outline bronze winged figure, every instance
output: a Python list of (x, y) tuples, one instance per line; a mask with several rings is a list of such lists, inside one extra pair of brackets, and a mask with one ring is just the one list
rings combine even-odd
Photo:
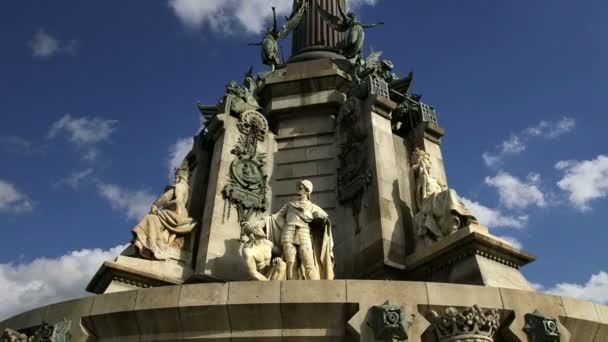
[(248, 44), (251, 46), (262, 46), (262, 60), (263, 64), (271, 66), (273, 72), (282, 62), (279, 53), (279, 40), (286, 38), (292, 30), (293, 30), (298, 26), (308, 7), (308, 1), (305, 1), (297, 8), (287, 20), (281, 31), (279, 32), (275, 6), (271, 9), (273, 10), (274, 25), (268, 29), (261, 43)]
[(346, 13), (338, 1), (339, 16), (335, 16), (325, 10), (318, 4), (317, 8), (325, 22), (332, 28), (341, 32), (347, 32), (346, 46), (343, 49), (343, 54), (348, 58), (354, 58), (361, 55), (364, 46), (365, 36), (365, 29), (372, 28), (385, 23), (379, 22), (375, 24), (364, 24), (358, 21), (355, 14), (351, 12)]

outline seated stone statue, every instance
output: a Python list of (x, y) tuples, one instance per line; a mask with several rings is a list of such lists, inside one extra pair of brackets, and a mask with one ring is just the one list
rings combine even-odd
[[(257, 222), (255, 226), (264, 229), (269, 239), (274, 245), (281, 246), (283, 260), (286, 264), (286, 280), (315, 280), (322, 279), (331, 281), (334, 277), (334, 259), (333, 248), (334, 244), (331, 229), (331, 224), (325, 211), (310, 201), (313, 185), (310, 181), (304, 180), (296, 183), (297, 199), (284, 205), (277, 213), (269, 216)], [(244, 224), (245, 228), (250, 226), (249, 222)]]
[(478, 224), (477, 220), (466, 207), (456, 192), (431, 175), (431, 162), (429, 154), (417, 148), (413, 153), (412, 168), (414, 176), (416, 189), (415, 198), (418, 211), (414, 218), (414, 224), (416, 235), (416, 250), (429, 245), (449, 235), (454, 233), (459, 229), (466, 227), (472, 224)]
[(157, 260), (165, 260), (169, 258), (167, 251), (169, 247), (175, 239), (177, 235), (182, 235), (191, 233), (196, 224), (189, 214), (186, 206), (189, 196), (189, 187), (188, 183), (189, 171), (185, 161), (180, 168), (176, 170), (174, 185), (167, 187), (165, 191), (153, 204), (150, 211), (132, 231), (133, 235), (133, 244), (136, 248), (140, 256), (146, 259)]
[(249, 240), (244, 245), (242, 253), (247, 266), (249, 276), (251, 280), (267, 281), (270, 280), (285, 280), (286, 263), (279, 257), (281, 253), (280, 249), (273, 244), (267, 237), (266, 233), (261, 227), (254, 225), (243, 224), (243, 233)]

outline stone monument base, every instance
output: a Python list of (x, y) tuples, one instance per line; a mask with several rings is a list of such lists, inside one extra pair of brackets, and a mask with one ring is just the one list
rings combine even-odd
[(173, 260), (163, 261), (153, 261), (121, 255), (113, 261), (108, 261), (103, 264), (94, 276), (88, 285), (86, 291), (99, 294), (132, 290), (140, 288), (146, 288), (173, 285), (179, 285), (185, 282), (193, 273), (190, 267), (181, 262)]
[(526, 290), (535, 290), (520, 272), (518, 268), (535, 260), (535, 257), (515, 248), (506, 241), (490, 234), (487, 228), (479, 225), (464, 228), (421, 251), (408, 256), (406, 260), (406, 279), (411, 280), (479, 285)]
[[(484, 286), (398, 281), (333, 280), (324, 281), (242, 282), (180, 285), (105, 294), (39, 308), (19, 315), (0, 323), (0, 332), (7, 328), (26, 332), (34, 330), (44, 322), (52, 324), (66, 320), (71, 322), (71, 342), (138, 341), (371, 341), (386, 341), (375, 336), (388, 335), (401, 336), (405, 333), (409, 342), (438, 342), (431, 309), (441, 315), (451, 306), (455, 310), (470, 310), (475, 304), (484, 312), (495, 310), (500, 316), (493, 342), (529, 341), (524, 328), (530, 321), (527, 317), (539, 312), (553, 320), (558, 328), (560, 342), (588, 342), (605, 341), (608, 333), (608, 306), (534, 292)], [(403, 318), (405, 325), (395, 318)], [(382, 326), (381, 322), (394, 323)]]

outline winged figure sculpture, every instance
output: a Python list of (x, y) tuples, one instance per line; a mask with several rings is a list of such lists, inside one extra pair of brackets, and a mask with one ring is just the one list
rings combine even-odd
[(347, 32), (346, 44), (343, 49), (343, 54), (348, 58), (354, 58), (361, 55), (364, 46), (365, 36), (365, 29), (372, 28), (385, 23), (379, 22), (375, 24), (364, 24), (358, 21), (356, 15), (352, 12), (345, 12), (339, 0), (338, 2), (339, 16), (334, 15), (325, 10), (322, 6), (317, 4), (317, 8), (323, 19), (331, 28), (340, 32)]
[(262, 60), (263, 64), (271, 66), (273, 72), (279, 64), (281, 66), (281, 59), (279, 53), (279, 46), (278, 42), (282, 39), (286, 38), (299, 24), (304, 15), (305, 11), (308, 9), (309, 1), (303, 1), (302, 4), (295, 8), (291, 16), (287, 20), (281, 31), (278, 28), (278, 24), (275, 7), (272, 8), (273, 12), (274, 22), (273, 26), (269, 28), (261, 43), (248, 44), (251, 46), (262, 46)]

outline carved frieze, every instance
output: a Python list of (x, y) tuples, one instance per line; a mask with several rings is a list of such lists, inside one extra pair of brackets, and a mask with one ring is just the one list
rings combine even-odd
[(241, 134), (236, 145), (231, 152), (237, 158), (231, 163), (230, 172), (230, 180), (223, 190), (224, 197), (229, 204), (235, 206), (237, 210), (239, 222), (243, 222), (248, 220), (254, 212), (265, 212), (267, 208), (266, 192), (267, 194), (267, 176), (264, 170), (266, 154), (258, 152), (258, 142), (264, 142), (268, 131), (268, 124), (263, 115), (256, 111), (248, 111), (243, 113), (237, 126)]
[(387, 301), (383, 306), (375, 306), (370, 309), (371, 316), (368, 325), (373, 329), (376, 340), (386, 340), (391, 341), (395, 340), (400, 341), (404, 341), (408, 340), (408, 334), (414, 320), (415, 315), (407, 315), (403, 306), (401, 305), (395, 305)]
[(500, 325), (500, 315), (496, 309), (492, 309), (484, 311), (476, 305), (472, 307), (461, 309), (450, 307), (439, 313), (431, 311), (432, 318), (431, 323), (437, 335), (438, 342), (490, 342), (494, 341), (494, 337)]
[(341, 106), (338, 119), (340, 135), (342, 140), (339, 156), (338, 181), (338, 189), (339, 201), (344, 204), (348, 204), (352, 208), (354, 217), (357, 222), (357, 232), (360, 231), (358, 217), (361, 210), (363, 198), (366, 189), (372, 178), (368, 153), (368, 135), (362, 126), (361, 119), (361, 101), (355, 97), (351, 97)]
[(547, 317), (537, 310), (534, 313), (525, 315), (525, 325), (524, 330), (528, 336), (531, 342), (560, 342), (560, 332), (558, 326), (557, 320), (552, 318)]
[(71, 330), (72, 322), (65, 319), (51, 326), (48, 322), (44, 322), (35, 330), (31, 336), (11, 329), (5, 329), (3, 333), (0, 337), (0, 342), (69, 342), (71, 339)]

